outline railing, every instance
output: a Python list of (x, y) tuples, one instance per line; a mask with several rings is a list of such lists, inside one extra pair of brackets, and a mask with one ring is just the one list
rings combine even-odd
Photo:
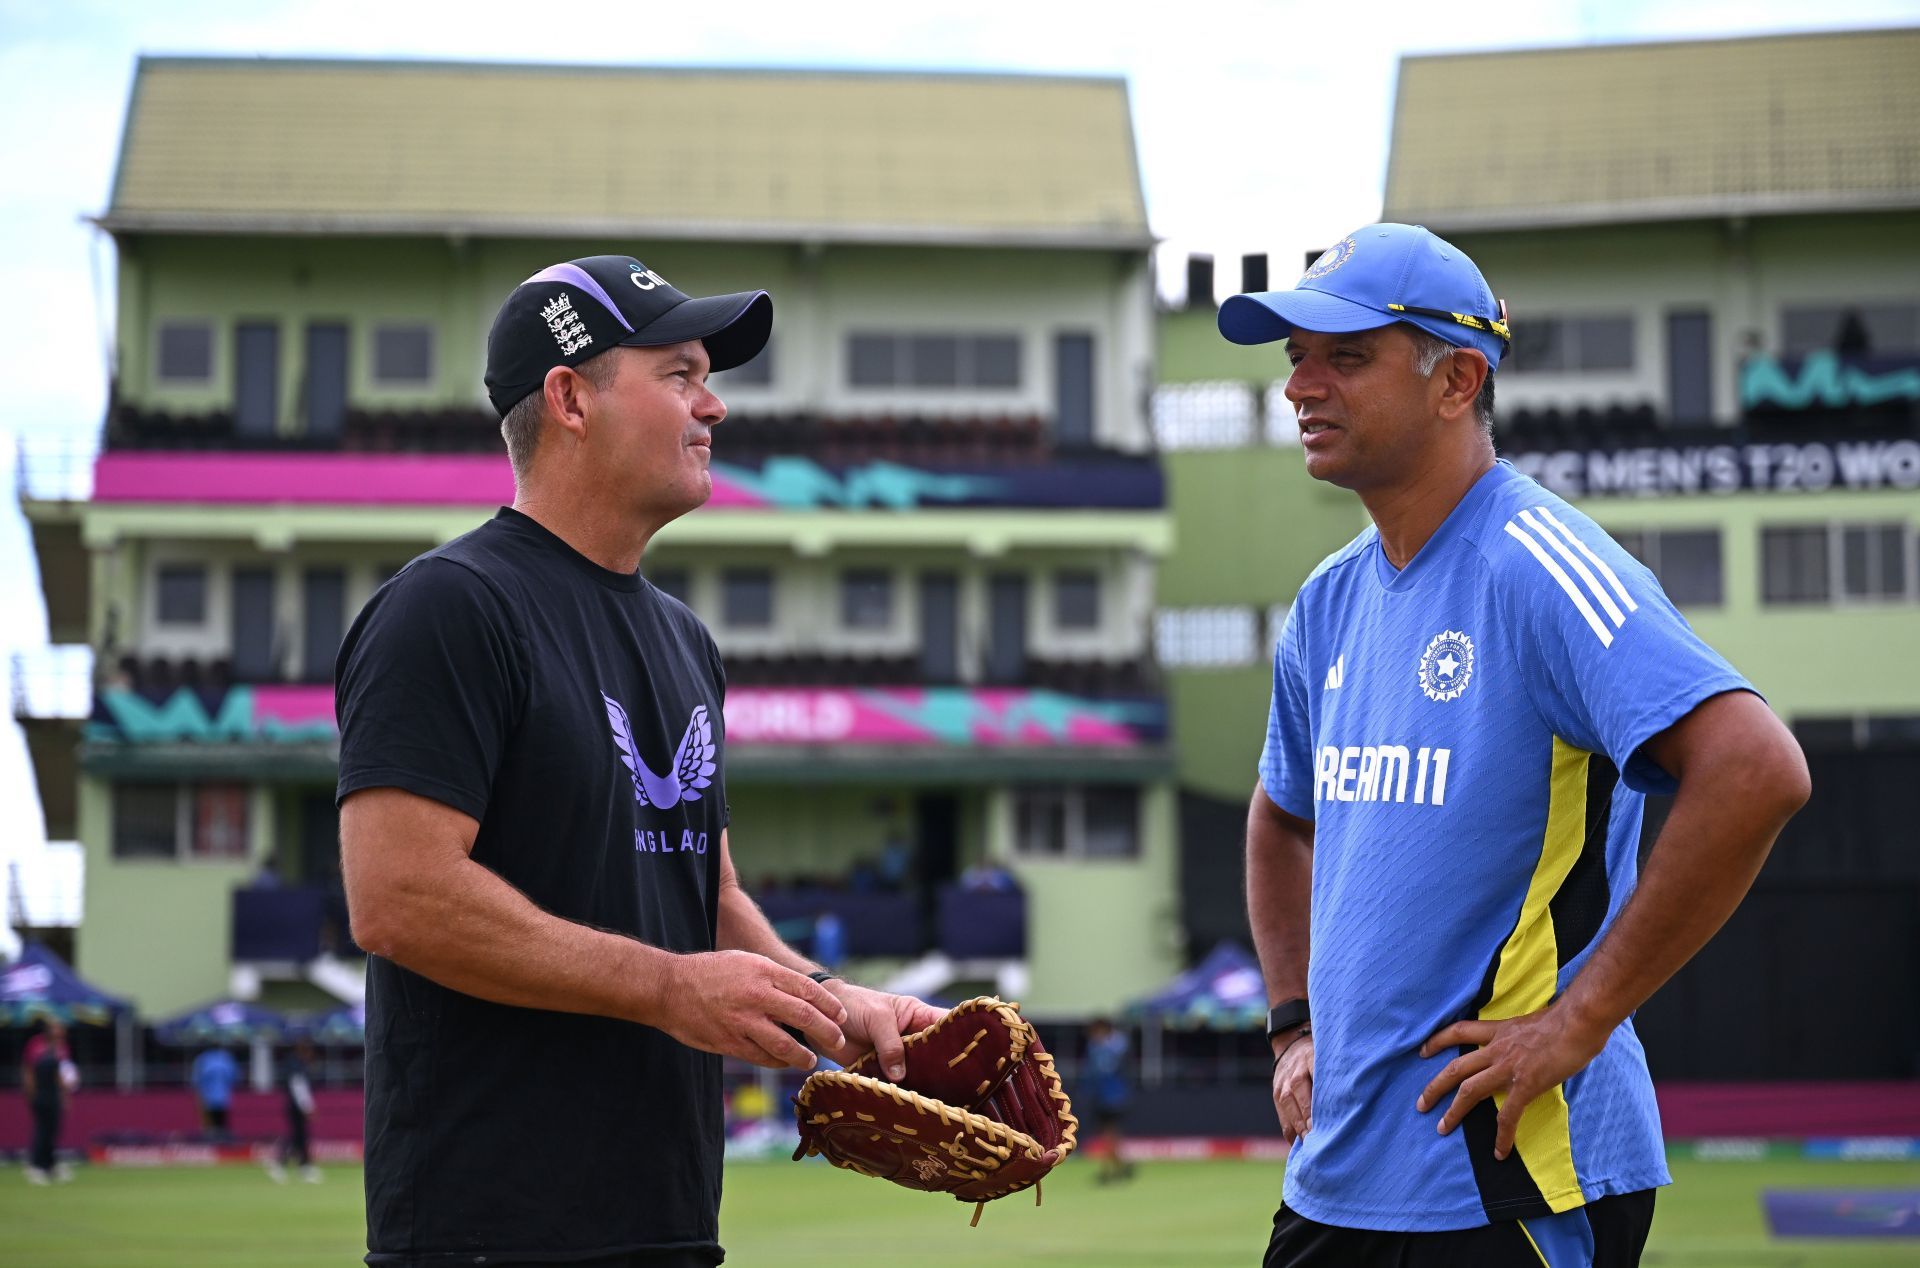
[[(755, 462), (773, 456), (800, 456), (832, 466), (884, 462), (937, 467), (1036, 465), (1087, 451), (1056, 448), (1048, 419), (1033, 415), (950, 417), (895, 415), (843, 417), (797, 413), (733, 413), (720, 427), (722, 457), (735, 462)], [(490, 412), (468, 409), (404, 412), (349, 411), (339, 435), (262, 435), (241, 432), (227, 411), (182, 416), (119, 402), (108, 411), (106, 446), (115, 451), (183, 450), (190, 451), (492, 453), (504, 450), (497, 419)]]
[(14, 454), (16, 495), (21, 498), (42, 501), (84, 501), (92, 495), (94, 461), (100, 448), (94, 436), (50, 429), (39, 429), (17, 435)]
[(44, 719), (83, 719), (91, 715), (94, 656), (91, 647), (83, 644), (63, 644), (23, 650), (13, 653), (10, 660), (12, 714), (17, 718)]
[[(934, 681), (925, 676), (918, 656), (855, 656), (803, 653), (725, 656), (729, 685), (745, 687), (834, 687), (953, 686), (959, 683)], [(993, 685), (1031, 688), (1089, 697), (1133, 697), (1157, 695), (1164, 689), (1156, 665), (1146, 658), (1107, 660), (1045, 660), (1028, 657), (1017, 680)], [(237, 673), (230, 657), (144, 657), (128, 654), (117, 658), (113, 683), (156, 701), (183, 687), (216, 698), (234, 685), (308, 682), (282, 673), (255, 675)], [(89, 716), (91, 696), (82, 712), (30, 716)], [(20, 688), (16, 679), (16, 713), (20, 713)], [(85, 673), (91, 678), (91, 660), (89, 652)]]
[(84, 848), (76, 841), (55, 841), (42, 844), (7, 862), (7, 901), (1, 917), (17, 928), (78, 928), (84, 915)]

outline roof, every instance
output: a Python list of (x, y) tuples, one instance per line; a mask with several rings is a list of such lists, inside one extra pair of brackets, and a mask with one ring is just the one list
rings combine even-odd
[(1084, 77), (147, 57), (138, 64), (111, 204), (100, 223), (113, 230), (601, 235), (1143, 247), (1151, 244), (1124, 80)]
[(1920, 28), (1405, 58), (1401, 64), (1383, 218), (1460, 229), (1776, 213), (1920, 207)]

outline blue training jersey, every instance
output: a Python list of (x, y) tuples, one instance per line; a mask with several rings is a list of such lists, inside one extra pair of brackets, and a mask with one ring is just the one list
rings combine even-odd
[(1445, 1230), (1566, 1211), (1600, 1197), (1669, 1183), (1657, 1112), (1641, 1046), (1628, 1020), (1586, 1069), (1528, 1106), (1507, 1161), (1494, 1160), (1496, 1102), (1483, 1100), (1450, 1136), (1435, 1131), (1449, 1098), (1424, 1115), (1414, 1105), (1423, 1087), (1463, 1048), (1421, 1059), (1420, 1043), (1455, 1020), (1508, 1018), (1546, 1006), (1575, 976), (1634, 888), (1644, 793), (1672, 791), (1672, 780), (1638, 750), (1706, 698), (1750, 685), (1692, 631), (1649, 573), (1584, 515), (1502, 461), (1478, 481), (1406, 568), (1395, 572), (1371, 528), (1325, 561), (1302, 587), (1276, 648), (1272, 710), (1259, 775), (1274, 804), (1315, 824), (1309, 989), (1316, 1045), (1311, 1128), (1290, 1154), (1284, 1201), (1316, 1222), (1376, 1230)]

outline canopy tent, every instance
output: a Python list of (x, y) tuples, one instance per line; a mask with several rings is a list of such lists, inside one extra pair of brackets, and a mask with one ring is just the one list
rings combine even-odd
[(1264, 1024), (1267, 1008), (1265, 989), (1257, 959), (1237, 943), (1221, 942), (1196, 966), (1178, 975), (1160, 990), (1129, 1005), (1126, 1011), (1132, 1018), (1158, 1020), (1170, 1026), (1206, 1027), (1233, 1029), (1254, 1027)]
[(155, 1037), (160, 1043), (177, 1046), (247, 1044), (259, 1041), (276, 1042), (294, 1033), (296, 1028), (283, 1014), (251, 1003), (229, 999), (214, 1002), (158, 1022), (154, 1026)]
[(363, 1003), (344, 1005), (331, 1011), (303, 1016), (295, 1021), (295, 1032), (323, 1045), (348, 1045), (364, 1043), (366, 1009)]
[(131, 1015), (131, 1004), (91, 986), (57, 955), (41, 944), (28, 942), (17, 960), (0, 970), (0, 1024), (23, 1025), (46, 1015), (65, 1021), (96, 1025), (107, 1025), (118, 1015)]

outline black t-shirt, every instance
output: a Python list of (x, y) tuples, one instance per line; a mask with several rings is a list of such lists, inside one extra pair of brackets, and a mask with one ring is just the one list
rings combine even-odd
[[(504, 508), (484, 526), (413, 561), (377, 593), (349, 630), (338, 657), (339, 799), (364, 788), (397, 787), (443, 803), (479, 821), (472, 857), (550, 913), (681, 953), (714, 949), (721, 833), (727, 821), (723, 779), (723, 671), (712, 638), (688, 609), (637, 576), (605, 571), (525, 515)], [(720, 1058), (685, 1047), (658, 1030), (609, 1018), (518, 1008), (483, 1001), (369, 956), (365, 1176), (370, 1264), (562, 1262), (590, 1255), (679, 1247), (720, 1257), (717, 1236), (723, 1138)]]

